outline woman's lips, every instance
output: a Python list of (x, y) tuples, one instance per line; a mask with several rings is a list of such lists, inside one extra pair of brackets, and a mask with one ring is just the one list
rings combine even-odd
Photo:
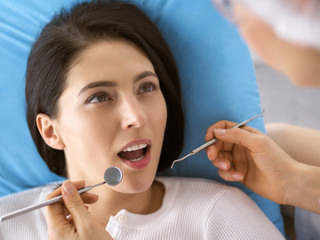
[[(136, 169), (140, 169), (146, 167), (149, 163), (151, 158), (150, 157), (151, 141), (148, 139), (142, 139), (140, 140), (136, 140), (129, 143), (122, 147), (121, 150), (118, 154), (118, 155), (123, 162), (130, 167)], [(140, 146), (139, 150), (136, 146)]]
[(132, 160), (130, 160), (122, 158), (121, 159), (125, 164), (132, 168), (137, 169), (141, 169), (146, 167), (149, 163), (151, 158), (150, 157), (150, 146), (148, 146), (146, 150), (146, 153), (140, 158)]

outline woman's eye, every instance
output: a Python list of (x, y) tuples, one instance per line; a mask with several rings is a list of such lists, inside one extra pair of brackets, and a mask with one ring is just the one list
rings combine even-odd
[(156, 85), (153, 83), (146, 83), (142, 85), (139, 90), (140, 93), (145, 93), (152, 92), (156, 90), (157, 90), (157, 85)]
[(89, 103), (99, 103), (104, 102), (110, 100), (110, 98), (104, 93), (100, 93), (96, 94), (90, 97), (87, 101)]

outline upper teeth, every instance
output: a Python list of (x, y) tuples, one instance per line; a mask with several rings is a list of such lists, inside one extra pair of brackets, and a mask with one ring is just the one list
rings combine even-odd
[(124, 150), (124, 152), (129, 151), (134, 151), (145, 148), (147, 145), (148, 144), (139, 144), (131, 146)]

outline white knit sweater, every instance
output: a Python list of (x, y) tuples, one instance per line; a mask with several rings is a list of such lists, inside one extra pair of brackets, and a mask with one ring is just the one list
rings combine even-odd
[[(166, 178), (162, 177), (156, 179), (164, 184), (165, 188), (165, 194), (161, 208), (157, 211), (151, 214), (145, 215), (134, 214), (124, 210), (119, 211), (116, 215), (110, 218), (106, 229), (114, 239), (184, 239), (182, 240), (191, 239), (252, 239), (256, 240), (261, 239), (284, 239), (280, 232), (268, 219), (251, 199), (245, 194), (241, 190), (208, 180), (179, 178)], [(26, 214), (0, 223), (0, 239), (47, 239), (47, 230), (45, 218), (45, 211), (41, 209)], [(23, 192), (7, 196), (0, 199), (0, 216), (20, 208), (42, 201), (48, 193), (52, 191), (58, 184), (51, 184), (42, 187), (36, 188)]]

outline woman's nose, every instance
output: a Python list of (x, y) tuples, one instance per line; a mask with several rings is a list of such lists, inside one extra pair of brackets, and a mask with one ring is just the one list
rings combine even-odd
[(142, 126), (145, 124), (147, 116), (144, 109), (142, 104), (135, 98), (129, 98), (131, 99), (126, 99), (122, 102), (120, 110), (121, 122), (121, 128), (124, 129), (133, 128), (137, 128)]

